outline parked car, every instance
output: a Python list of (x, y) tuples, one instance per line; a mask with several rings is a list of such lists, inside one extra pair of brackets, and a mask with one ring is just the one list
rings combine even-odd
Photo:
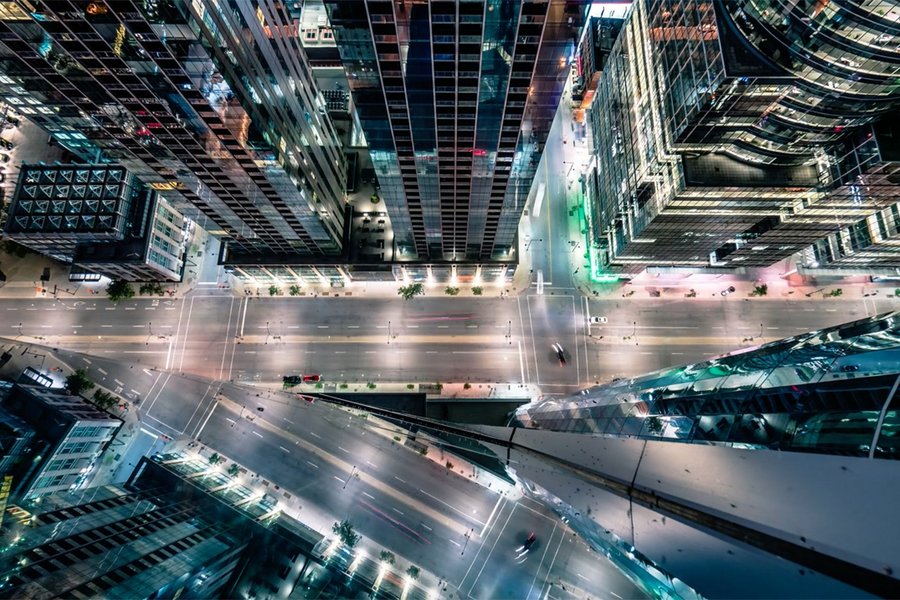
[(590, 318), (590, 323), (595, 323), (604, 324), (608, 321), (607, 317), (603, 316), (596, 316)]
[(15, 144), (9, 140), (8, 140), (4, 138), (0, 137), (0, 147), (1, 147), (7, 150), (11, 150), (14, 148)]
[(844, 372), (855, 372), (859, 370), (859, 365), (851, 364), (846, 364), (841, 366), (841, 371)]
[(316, 383), (321, 381), (321, 375), (317, 374), (305, 374), (301, 377), (304, 383)]
[(734, 286), (730, 286), (724, 290), (720, 292), (722, 296), (726, 296), (736, 291), (736, 289)]

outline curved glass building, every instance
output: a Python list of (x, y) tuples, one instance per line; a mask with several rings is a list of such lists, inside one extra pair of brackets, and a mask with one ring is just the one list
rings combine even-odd
[(653, 439), (744, 448), (808, 452), (891, 459), (900, 459), (900, 395), (896, 394), (900, 378), (900, 313), (890, 313), (738, 351), (701, 363), (679, 366), (638, 377), (589, 388), (577, 395), (560, 399), (542, 399), (519, 408), (515, 420), (524, 427), (609, 436)]

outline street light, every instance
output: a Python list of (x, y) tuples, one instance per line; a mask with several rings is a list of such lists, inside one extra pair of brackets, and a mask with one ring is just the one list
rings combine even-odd
[(391, 321), (389, 320), (387, 324), (388, 330), (388, 335), (387, 344), (390, 344), (391, 336)]
[(267, 334), (265, 342), (266, 346), (268, 344), (268, 340), (271, 335), (269, 325), (269, 320), (268, 322), (267, 320), (266, 325)]

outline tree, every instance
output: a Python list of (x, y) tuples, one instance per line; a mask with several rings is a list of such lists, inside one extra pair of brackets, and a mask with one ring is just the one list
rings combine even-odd
[(295, 284), (296, 285), (291, 285), (289, 289), (289, 292), (291, 296), (298, 296), (300, 293), (300, 288), (299, 286)]
[(156, 295), (160, 296), (164, 295), (164, 290), (162, 286), (159, 282), (148, 282), (140, 285), (139, 289), (139, 293), (143, 295)]
[(274, 285), (270, 285), (268, 289), (268, 291), (270, 296), (274, 296), (278, 294), (279, 292), (280, 291), (278, 287)]
[(406, 571), (406, 574), (413, 580), (417, 580), (420, 574), (420, 569), (414, 565), (410, 565)]
[(93, 395), (93, 402), (102, 410), (107, 410), (117, 403), (119, 399), (115, 396), (100, 389), (97, 389)]
[(349, 548), (353, 548), (360, 540), (361, 536), (355, 532), (352, 523), (346, 519), (340, 522), (335, 522), (332, 527), (332, 532), (340, 538), (341, 542)]
[(400, 295), (406, 300), (410, 300), (416, 296), (424, 294), (424, 285), (421, 283), (412, 283), (405, 286), (401, 286), (398, 290), (398, 295)]
[(240, 468), (237, 463), (232, 463), (228, 470), (228, 474), (231, 476), (236, 476), (239, 472)]
[(213, 453), (209, 458), (208, 460), (210, 464), (215, 465), (223, 461), (223, 458), (217, 453)]
[(477, 296), (481, 296), (483, 293), (483, 288), (480, 286), (476, 286), (472, 288), (473, 295)]
[(88, 378), (86, 370), (82, 368), (80, 368), (66, 378), (66, 388), (71, 394), (76, 395), (80, 394), (82, 391), (86, 391), (94, 388), (96, 384)]
[(131, 298), (136, 294), (130, 283), (124, 280), (118, 279), (113, 281), (106, 287), (107, 294), (110, 300), (114, 302)]
[(449, 286), (445, 288), (445, 294), (452, 296), (455, 296), (459, 294), (460, 290), (458, 287), (450, 286)]
[(380, 561), (386, 564), (391, 565), (395, 565), (395, 557), (394, 553), (386, 550), (382, 550), (379, 555)]
[(755, 285), (753, 292), (750, 293), (751, 296), (766, 296), (768, 292), (768, 288), (767, 284), (762, 284), (760, 285)]
[(664, 428), (664, 424), (662, 420), (657, 416), (651, 416), (647, 418), (647, 429), (649, 433), (656, 435), (660, 434)]

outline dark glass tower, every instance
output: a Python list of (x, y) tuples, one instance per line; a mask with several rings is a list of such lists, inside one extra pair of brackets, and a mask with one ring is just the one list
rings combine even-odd
[(422, 260), (506, 260), (512, 257), (518, 225), (565, 82), (574, 45), (588, 9), (586, 2), (561, 0), (326, 0), (335, 36), (401, 255)]
[[(896, 167), (888, 165), (892, 143), (884, 135), (874, 141), (878, 121), (900, 105), (896, 80), (900, 58), (898, 8), (890, 3), (730, 0), (676, 3), (665, 0), (637, 0), (603, 72), (591, 114), (592, 139), (598, 164), (588, 177), (591, 234), (601, 260), (625, 271), (638, 271), (649, 265), (688, 267), (760, 267), (797, 253), (836, 233), (847, 251), (861, 249), (893, 228), (864, 221), (896, 203)], [(882, 255), (879, 262), (888, 267), (892, 260)], [(833, 256), (847, 254), (839, 247)]]
[(228, 241), (228, 254), (263, 254), (269, 256), (338, 256), (343, 228), (344, 157), (301, 48), (297, 29), (286, 5), (272, 0), (215, 2), (170, 0), (71, 2), (64, 0), (4, 4), (0, 26), (0, 98), (50, 133), (56, 141), (88, 162), (117, 162), (146, 183), (161, 191), (181, 212)]

